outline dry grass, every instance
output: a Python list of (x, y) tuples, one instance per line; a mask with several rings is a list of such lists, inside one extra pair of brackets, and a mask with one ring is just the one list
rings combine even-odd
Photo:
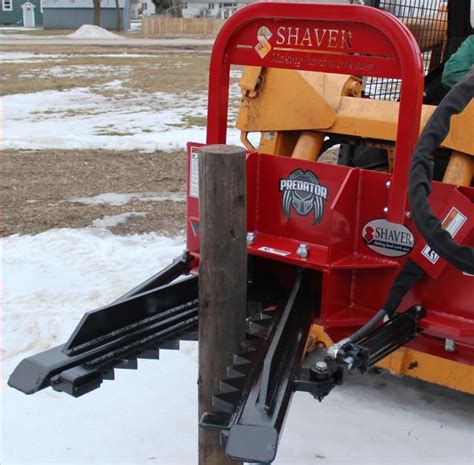
[(114, 152), (98, 150), (78, 151), (51, 150), (47, 151), (17, 151), (3, 150), (0, 159), (0, 195), (4, 235), (16, 234), (36, 234), (52, 228), (70, 227), (77, 228), (90, 226), (96, 218), (130, 212), (144, 212), (147, 216), (130, 218), (128, 222), (110, 229), (116, 234), (129, 234), (156, 231), (173, 236), (184, 229), (185, 209), (184, 202), (165, 201), (161, 202), (146, 202), (134, 200), (122, 206), (100, 205), (86, 205), (69, 201), (74, 197), (89, 197), (108, 192), (122, 193), (139, 192), (179, 192), (184, 194), (186, 181), (185, 152), (157, 152), (150, 154), (135, 152)]
[[(52, 228), (67, 227), (77, 228), (89, 226), (97, 218), (129, 212), (141, 212), (147, 215), (132, 217), (127, 222), (110, 229), (116, 234), (128, 234), (154, 231), (174, 235), (183, 230), (185, 219), (185, 204), (181, 202), (145, 202), (134, 200), (122, 206), (100, 205), (86, 205), (69, 202), (73, 197), (88, 197), (108, 192), (124, 193), (131, 192), (184, 192), (186, 179), (185, 154), (181, 152), (144, 154), (137, 152), (114, 152), (98, 150), (66, 150), (26, 151), (2, 150), (0, 158), (0, 197), (3, 223), (0, 227), (4, 234), (35, 234)], [(57, 46), (47, 48), (47, 54), (60, 54), (64, 56), (34, 62), (2, 63), (0, 78), (0, 95), (6, 95), (85, 87), (109, 99), (129, 99), (146, 96), (158, 92), (182, 95), (182, 107), (207, 95), (209, 58), (209, 52), (200, 51), (136, 49), (132, 48), (71, 47)], [(180, 127), (205, 126), (207, 119), (199, 115), (185, 116)], [(45, 47), (22, 46), (4, 47), (0, 50), (45, 54)], [(82, 116), (93, 110), (86, 108), (60, 112), (68, 116)], [(103, 135), (124, 136), (129, 134), (120, 132), (112, 127), (104, 129)], [(103, 85), (115, 80), (122, 81), (122, 88), (111, 88)], [(146, 55), (137, 57), (98, 56), (103, 54), (112, 55), (118, 53)], [(38, 111), (38, 118), (55, 111)], [(59, 76), (51, 72), (60, 69)], [(150, 128), (143, 132), (153, 132)]]
[(13, 30), (5, 29), (1, 30), (2, 35), (16, 35), (20, 34), (20, 35), (43, 36), (63, 36), (74, 32), (74, 30), (68, 29), (61, 29), (49, 30), (51, 29), (46, 30), (42, 29), (26, 30), (17, 29)]
[[(104, 57), (99, 54), (111, 54), (115, 52), (101, 50), (93, 53), (86, 50), (78, 53), (75, 48), (74, 53), (60, 58), (31, 63), (27, 61), (14, 63), (2, 63), (2, 73), (0, 77), (0, 95), (38, 92), (48, 90), (64, 90), (76, 87), (91, 87), (99, 94), (113, 98), (125, 98), (144, 93), (165, 92), (181, 93), (185, 92), (200, 93), (206, 92), (208, 81), (208, 68), (209, 56), (205, 53), (183, 53), (179, 54), (158, 52), (141, 57)], [(124, 90), (102, 89), (100, 86), (116, 79), (121, 79)], [(138, 53), (131, 49), (126, 53)]]

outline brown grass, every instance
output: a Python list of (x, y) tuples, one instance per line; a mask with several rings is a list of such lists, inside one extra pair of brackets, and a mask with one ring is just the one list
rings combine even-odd
[(74, 30), (68, 29), (46, 30), (42, 29), (26, 30), (16, 29), (14, 30), (4, 29), (0, 32), (5, 35), (16, 35), (20, 34), (20, 35), (43, 36), (61, 36), (69, 34), (75, 31)]
[[(64, 90), (79, 86), (92, 87), (97, 87), (115, 79), (120, 79), (123, 83), (124, 90), (120, 91), (96, 88), (95, 91), (107, 97), (115, 97), (125, 98), (141, 93), (168, 92), (191, 92), (202, 93), (206, 91), (208, 82), (208, 64), (209, 58), (207, 54), (197, 53), (175, 55), (171, 53), (157, 53), (144, 57), (134, 57), (128, 58), (95, 56), (96, 54), (81, 53), (77, 54), (75, 48), (75, 53), (56, 61), (50, 60), (38, 63), (2, 63), (2, 75), (0, 79), (0, 95), (6, 95), (20, 93), (30, 93), (48, 90)], [(52, 67), (60, 67), (64, 72), (64, 76), (47, 75)], [(85, 70), (81, 76), (78, 72), (77, 66), (94, 66), (94, 70)], [(135, 53), (130, 50), (126, 53)]]
[(114, 152), (98, 150), (78, 151), (51, 150), (47, 151), (17, 151), (3, 150), (0, 159), (0, 202), (3, 224), (3, 235), (19, 234), (36, 234), (52, 228), (68, 227), (77, 228), (90, 226), (95, 219), (105, 216), (129, 212), (142, 212), (147, 214), (143, 217), (133, 217), (126, 223), (111, 229), (116, 234), (129, 234), (156, 231), (166, 234), (174, 235), (183, 230), (185, 218), (185, 202), (146, 202), (134, 200), (122, 206), (100, 205), (87, 205), (71, 202), (72, 197), (89, 197), (108, 192), (122, 193), (137, 192), (180, 192), (184, 195), (186, 179), (185, 158), (184, 152), (157, 152), (150, 154), (135, 152)]
[[(92, 206), (69, 202), (70, 198), (94, 196), (106, 192), (184, 192), (186, 179), (185, 154), (181, 152), (147, 154), (136, 152), (114, 152), (98, 150), (81, 151), (77, 150), (17, 151), (3, 150), (0, 155), (0, 202), (3, 223), (0, 228), (4, 235), (17, 234), (33, 234), (59, 227), (88, 227), (96, 218), (133, 211), (147, 213), (144, 217), (133, 217), (126, 223), (111, 229), (117, 235), (155, 231), (173, 235), (183, 230), (185, 219), (185, 206), (183, 202), (144, 202), (135, 200), (122, 206), (98, 205)], [(0, 50), (37, 53), (66, 54), (63, 61), (44, 61), (37, 63), (1, 63), (0, 95), (38, 92), (48, 90), (64, 90), (75, 87), (88, 87), (94, 92), (110, 99), (126, 99), (158, 92), (169, 92), (183, 96), (182, 106), (207, 94), (209, 53), (201, 51), (186, 52), (182, 50), (124, 49), (93, 47), (64, 47), (2, 46)], [(51, 67), (58, 66), (66, 70), (85, 65), (98, 67), (93, 76), (84, 75), (46, 76)], [(179, 127), (204, 126), (207, 121), (203, 116), (188, 115)], [(125, 53), (147, 55), (136, 58), (102, 57), (98, 54)], [(102, 85), (119, 78), (123, 84), (123, 89), (106, 89)], [(73, 110), (65, 113), (70, 116), (87, 114), (87, 110)], [(115, 132), (112, 126), (109, 131), (106, 127), (103, 134), (121, 136), (128, 134)], [(53, 111), (38, 112), (40, 117)], [(129, 75), (123, 75), (123, 70), (129, 68)], [(153, 132), (150, 128), (143, 132)]]

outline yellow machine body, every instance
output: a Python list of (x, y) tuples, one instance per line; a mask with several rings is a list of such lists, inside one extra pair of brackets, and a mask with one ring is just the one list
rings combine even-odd
[[(377, 367), (387, 370), (394, 374), (408, 376), (451, 388), (463, 392), (470, 394), (474, 394), (474, 367), (454, 361), (432, 355), (405, 347), (402, 347), (376, 364)], [(329, 347), (334, 343), (331, 339), (325, 332), (322, 326), (314, 324), (311, 329), (308, 341), (307, 350), (311, 351), (321, 346), (325, 347)]]
[[(246, 67), (240, 82), (243, 95), (236, 125), (242, 132), (242, 141), (249, 150), (258, 149), (261, 153), (284, 155), (316, 161), (325, 137), (331, 135), (341, 135), (360, 144), (386, 148), (388, 152), (390, 170), (393, 160), (393, 151), (397, 127), (399, 104), (393, 101), (362, 98), (363, 80), (353, 76), (257, 67)], [(474, 173), (474, 141), (470, 128), (474, 128), (474, 102), (470, 103), (462, 114), (453, 117), (449, 134), (442, 144), (443, 148), (452, 150), (455, 156), (451, 158), (444, 181), (459, 185), (469, 185)], [(421, 125), (422, 130), (436, 107), (431, 105), (423, 105)], [(254, 148), (248, 139), (248, 133), (261, 132), (260, 146)]]

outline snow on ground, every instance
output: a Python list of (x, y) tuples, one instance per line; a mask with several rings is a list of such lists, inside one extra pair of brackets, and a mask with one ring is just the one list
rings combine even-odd
[(19, 52), (12, 52), (0, 51), (0, 64), (5, 63), (43, 63), (46, 61), (51, 61), (58, 62), (63, 61), (69, 56), (64, 54), (54, 54), (50, 53), (46, 54), (41, 53)]
[(134, 200), (138, 200), (148, 202), (161, 202), (165, 201), (182, 202), (186, 201), (184, 193), (176, 192), (136, 192), (134, 193), (102, 193), (93, 197), (79, 197), (70, 199), (71, 202), (80, 203), (88, 205), (108, 204), (114, 206), (122, 206)]
[(111, 58), (148, 58), (153, 55), (147, 54), (128, 53), (104, 54), (84, 54), (72, 53), (64, 54), (42, 53), (20, 52), (14, 52), (0, 51), (0, 63), (43, 63), (46, 61), (65, 61), (66, 59), (77, 58), (98, 58), (102, 57)]
[(102, 218), (95, 219), (92, 223), (93, 227), (105, 229), (114, 227), (121, 224), (125, 224), (130, 218), (135, 217), (144, 217), (148, 214), (145, 212), (128, 212), (115, 215), (107, 215)]
[(35, 72), (21, 73), (18, 78), (26, 78), (45, 79), (65, 77), (75, 77), (81, 79), (86, 79), (97, 78), (107, 76), (111, 78), (128, 77), (133, 71), (133, 66), (122, 66), (120, 67), (103, 65), (97, 64), (99, 65), (79, 65), (57, 66), (53, 66), (46, 70), (36, 70)]
[[(61, 91), (46, 91), (29, 94), (16, 94), (3, 97), (3, 147), (7, 149), (91, 149), (152, 151), (159, 150), (184, 149), (186, 142), (205, 142), (205, 128), (188, 124), (189, 120), (195, 117), (205, 117), (207, 112), (207, 95), (165, 93), (161, 92), (126, 98), (108, 98), (85, 87), (78, 87), (69, 90)], [(239, 132), (232, 127), (228, 132), (228, 143), (239, 143)], [(118, 87), (120, 80), (117, 79), (101, 87), (97, 86), (96, 90)], [(238, 95), (239, 89), (235, 83), (231, 88), (231, 96)], [(231, 117), (235, 119), (235, 110)]]
[(120, 36), (98, 26), (88, 24), (84, 24), (74, 32), (67, 35), (68, 38), (73, 39), (123, 39), (124, 37)]
[[(78, 399), (47, 389), (33, 396), (26, 396), (6, 386), (8, 375), (22, 358), (65, 341), (85, 311), (110, 302), (164, 266), (181, 253), (183, 239), (168, 239), (153, 234), (119, 237), (100, 229), (89, 228), (81, 230), (53, 230), (34, 236), (11, 236), (3, 239), (4, 315), (2, 407), (3, 421), (3, 448), (0, 459), (2, 464), (114, 464), (118, 465), (173, 464), (197, 464), (197, 347), (195, 343), (183, 343), (181, 351), (162, 351), (160, 361), (140, 361), (138, 371), (117, 370), (115, 382), (105, 382), (102, 388)], [(275, 464), (313, 465), (473, 465), (473, 397), (424, 383), (383, 374), (352, 377), (344, 386), (336, 388), (321, 404), (304, 394), (297, 394), (293, 400)]]

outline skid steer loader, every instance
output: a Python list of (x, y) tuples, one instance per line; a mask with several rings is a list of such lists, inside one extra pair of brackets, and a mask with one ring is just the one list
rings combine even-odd
[[(376, 363), (393, 371), (472, 393), (474, 354), (474, 190), (472, 186), (474, 142), (469, 130), (474, 126), (474, 73), (470, 74), (445, 96), (439, 80), (443, 64), (472, 30), (469, 1), (427, 2), (393, 2), (380, 0), (371, 6), (268, 2), (254, 3), (239, 10), (224, 23), (213, 48), (210, 67), (207, 144), (226, 143), (230, 65), (243, 65), (241, 105), (237, 121), (247, 153), (247, 224), (248, 278), (247, 333), (213, 399), (214, 410), (203, 415), (199, 426), (218, 432), (229, 458), (267, 464), (274, 460), (283, 423), (294, 391), (304, 391), (321, 400), (353, 370), (364, 371)], [(195, 337), (199, 317), (198, 268), (200, 256), (199, 193), (199, 143), (188, 143), (187, 251), (163, 270), (110, 305), (86, 314), (66, 343), (23, 360), (10, 376), (9, 385), (29, 395), (47, 387), (78, 397), (100, 386), (104, 379), (113, 379), (114, 368), (136, 368), (138, 358), (157, 358), (159, 349), (176, 347), (176, 340)], [(440, 181), (433, 181), (433, 158), (447, 162), (436, 173)], [(259, 141), (250, 143), (252, 132), (259, 134)], [(306, 352), (316, 355), (308, 365)], [(328, 148), (341, 146), (328, 155)]]

